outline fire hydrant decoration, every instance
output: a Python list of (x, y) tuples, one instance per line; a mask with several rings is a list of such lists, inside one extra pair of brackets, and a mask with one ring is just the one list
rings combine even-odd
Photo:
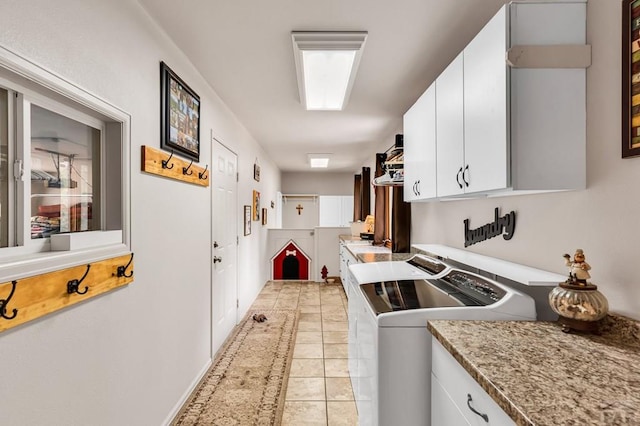
[(328, 273), (328, 269), (327, 268), (324, 264), (321, 270), (321, 278), (326, 281)]

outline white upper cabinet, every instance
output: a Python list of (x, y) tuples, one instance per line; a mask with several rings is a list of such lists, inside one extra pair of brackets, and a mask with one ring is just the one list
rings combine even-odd
[(505, 54), (507, 49), (506, 24), (506, 10), (504, 6), (463, 51), (464, 61), (464, 160), (463, 177), (466, 193), (487, 191), (509, 187), (509, 172), (508, 107), (507, 86), (508, 78)]
[(405, 166), (404, 187), (404, 201), (414, 201), (427, 198), (434, 198), (436, 194), (436, 86), (434, 82), (427, 90), (405, 114), (403, 122), (404, 134), (404, 162)]
[(463, 78), (463, 55), (461, 52), (436, 80), (436, 125), (437, 147), (437, 197), (463, 194), (465, 190), (464, 173), (464, 153)]
[[(480, 32), (436, 80), (436, 122), (435, 126), (436, 174), (436, 194), (423, 191), (421, 196), (412, 196), (412, 181), (405, 180), (405, 193), (409, 192), (412, 201), (448, 197), (484, 195), (493, 196), (562, 190), (584, 189), (586, 185), (586, 68), (590, 63), (590, 50), (586, 43), (586, 0), (565, 2), (513, 3), (503, 6)], [(405, 152), (417, 152), (413, 145), (435, 130), (426, 128), (430, 122), (416, 123), (416, 118), (411, 109), (405, 118)], [(434, 164), (425, 162), (429, 155), (423, 154), (415, 161), (409, 162), (410, 155), (405, 155), (405, 176), (420, 180), (421, 187), (427, 186), (423, 172), (428, 168), (431, 173)]]

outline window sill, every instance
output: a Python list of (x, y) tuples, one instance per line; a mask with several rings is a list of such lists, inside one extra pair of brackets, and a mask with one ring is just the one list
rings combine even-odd
[(63, 251), (50, 251), (30, 254), (12, 258), (7, 258), (0, 260), (0, 283), (51, 272), (83, 264), (88, 264), (94, 262), (128, 254), (130, 253), (129, 247), (122, 243), (113, 244), (79, 250)]

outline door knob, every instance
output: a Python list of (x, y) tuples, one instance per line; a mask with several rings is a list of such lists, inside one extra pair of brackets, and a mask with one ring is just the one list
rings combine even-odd
[(217, 256), (214, 256), (213, 261), (214, 264), (222, 261), (222, 258)]

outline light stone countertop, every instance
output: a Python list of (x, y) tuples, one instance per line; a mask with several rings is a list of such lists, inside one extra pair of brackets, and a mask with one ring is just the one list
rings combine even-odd
[(427, 328), (507, 414), (519, 425), (640, 425), (640, 322), (618, 316), (607, 316), (603, 322), (600, 335), (564, 333), (558, 323), (535, 321), (465, 321), (429, 320)]
[(405, 261), (409, 259), (414, 256), (414, 254), (408, 253), (358, 253), (357, 256), (358, 260), (363, 263), (379, 262), (390, 261)]

